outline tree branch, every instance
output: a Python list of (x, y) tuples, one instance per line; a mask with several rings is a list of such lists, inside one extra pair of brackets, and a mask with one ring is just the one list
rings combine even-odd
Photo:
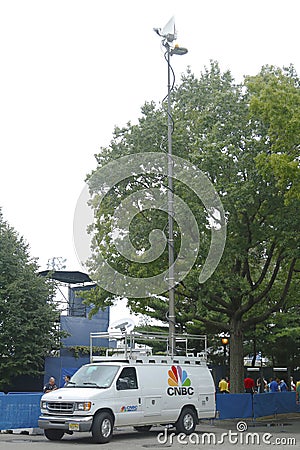
[(247, 328), (250, 326), (255, 325), (264, 321), (274, 312), (278, 311), (284, 304), (288, 293), (292, 278), (294, 270), (295, 265), (297, 260), (294, 258), (291, 263), (288, 274), (286, 282), (282, 292), (282, 294), (279, 301), (274, 305), (267, 309), (264, 313), (257, 317), (252, 317), (247, 320), (243, 323), (243, 328)]
[(221, 308), (217, 306), (214, 306), (208, 303), (209, 302), (202, 301), (202, 305), (208, 309), (210, 310), (224, 314), (228, 314), (228, 310)]
[(210, 298), (214, 301), (222, 306), (226, 309), (230, 309), (229, 308), (230, 305), (219, 296), (217, 295), (210, 295)]
[(224, 331), (230, 331), (230, 327), (229, 324), (221, 322), (214, 321), (212, 320), (206, 319), (202, 317), (203, 318), (198, 318), (196, 319), (200, 321), (207, 325), (216, 328), (217, 330)]
[(245, 275), (248, 282), (251, 287), (253, 287), (253, 281), (251, 277), (249, 262), (248, 258), (246, 258), (244, 264), (243, 275)]
[(266, 261), (260, 276), (259, 278), (253, 286), (252, 289), (253, 290), (257, 289), (257, 287), (259, 287), (263, 281), (266, 275), (270, 265), (274, 252), (276, 245), (276, 241), (274, 240), (270, 248), (270, 250)]
[(282, 253), (281, 251), (277, 259), (276, 264), (273, 271), (271, 278), (268, 284), (264, 290), (255, 298), (253, 300), (253, 304), (255, 304), (260, 303), (258, 302), (262, 300), (262, 298), (266, 297), (269, 292), (271, 289), (275, 281), (279, 271), (281, 262), (283, 260)]

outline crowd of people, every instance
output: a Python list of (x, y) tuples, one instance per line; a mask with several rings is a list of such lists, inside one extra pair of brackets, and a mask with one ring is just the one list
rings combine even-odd
[[(295, 383), (292, 376), (290, 379), (289, 387), (287, 383), (284, 379), (274, 378), (270, 378), (268, 382), (264, 377), (259, 377), (256, 381), (250, 377), (246, 377), (244, 380), (244, 392), (253, 394), (256, 393), (270, 393), (291, 391), (295, 391), (296, 395), (296, 399), (297, 403), (300, 403), (300, 381)], [(230, 393), (230, 382), (228, 377), (223, 377), (220, 381), (218, 386), (219, 390), (219, 393)]]

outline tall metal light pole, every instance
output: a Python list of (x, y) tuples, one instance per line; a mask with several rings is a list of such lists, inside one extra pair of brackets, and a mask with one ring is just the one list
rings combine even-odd
[(171, 112), (171, 92), (172, 88), (171, 81), (171, 69), (170, 58), (173, 54), (182, 55), (187, 54), (187, 49), (174, 45), (173, 42), (177, 37), (175, 27), (174, 18), (171, 18), (170, 20), (163, 29), (154, 29), (158, 35), (162, 37), (162, 43), (166, 50), (165, 58), (166, 58), (168, 68), (167, 101), (168, 129), (168, 213), (168, 250), (169, 262), (168, 281), (169, 303), (169, 311), (168, 315), (169, 327), (169, 354), (173, 357), (175, 353), (176, 340), (175, 337), (175, 326), (176, 322), (175, 311), (175, 291), (174, 287), (175, 283), (174, 274), (174, 233), (173, 229), (174, 223), (174, 203), (173, 180), (172, 140), (173, 122)]

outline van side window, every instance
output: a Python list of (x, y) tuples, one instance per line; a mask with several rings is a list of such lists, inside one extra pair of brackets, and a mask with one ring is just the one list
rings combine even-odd
[(137, 389), (138, 387), (137, 379), (136, 375), (136, 371), (134, 367), (127, 367), (122, 370), (122, 371), (118, 379), (116, 384), (117, 390), (122, 390)]

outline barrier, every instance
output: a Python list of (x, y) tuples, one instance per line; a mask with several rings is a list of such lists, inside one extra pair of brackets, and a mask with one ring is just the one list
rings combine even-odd
[(295, 392), (279, 392), (277, 393), (271, 393), (255, 394), (253, 397), (253, 417), (255, 418), (280, 414), (291, 413), (300, 413), (300, 405), (296, 403), (296, 396)]
[[(238, 419), (255, 418), (267, 416), (273, 416), (277, 414), (292, 413), (300, 413), (300, 405), (296, 403), (295, 391), (278, 393), (250, 394), (216, 394), (216, 408), (219, 413), (219, 419)], [(40, 414), (40, 399), (43, 393), (15, 393), (11, 392), (7, 395), (0, 391), (0, 430), (27, 428), (38, 428), (38, 418)]]
[(219, 415), (218, 418), (221, 419), (246, 418), (252, 418), (253, 413), (252, 394), (216, 394), (216, 409)]
[(43, 394), (41, 393), (19, 393), (15, 395), (11, 393), (8, 395), (0, 395), (0, 430), (24, 428), (38, 428), (38, 418), (40, 414), (40, 399)]

